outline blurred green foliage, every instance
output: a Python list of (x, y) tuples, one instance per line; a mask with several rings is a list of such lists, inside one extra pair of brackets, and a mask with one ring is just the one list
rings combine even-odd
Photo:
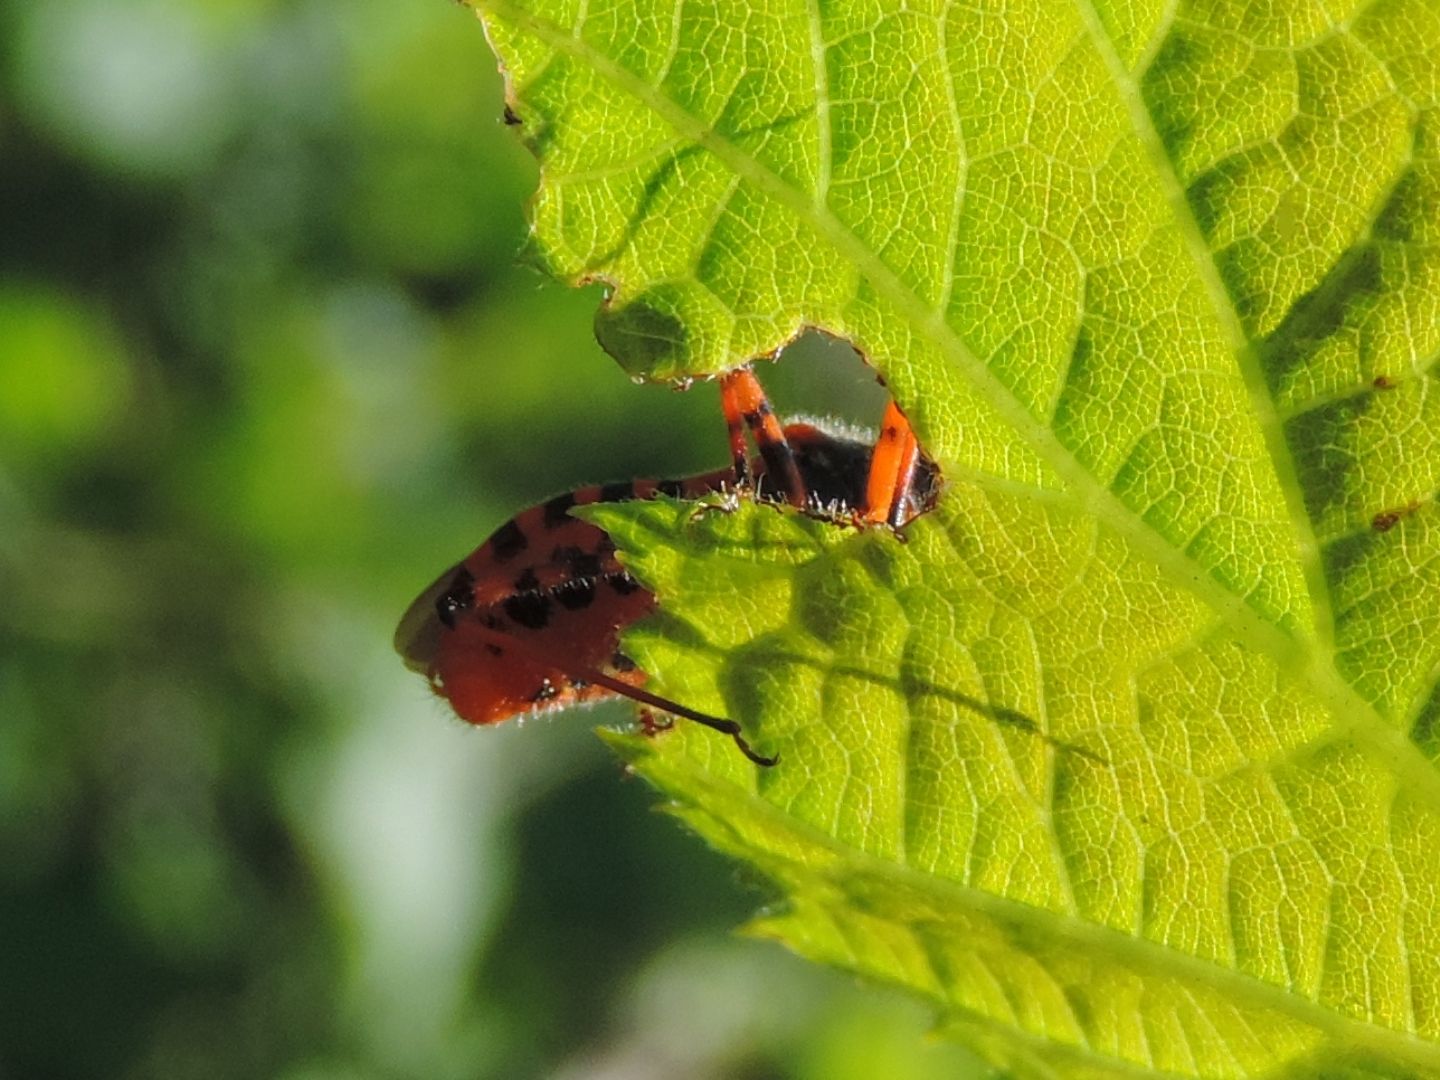
[[(476, 21), (439, 0), (39, 0), (0, 6), (0, 594), (0, 1077), (797, 1077), (953, 1077), (962, 1059), (921, 1042), (923, 1012), (727, 934), (764, 895), (661, 816), (583, 728), (627, 719), (624, 708), (476, 733), (455, 722), (388, 650), (392, 625), (415, 591), (517, 509), (579, 482), (701, 470), (725, 460), (713, 386), (683, 394), (633, 385), (595, 346), (590, 326), (598, 295), (549, 286), (519, 261), (535, 167), (501, 123), (501, 85)], [(781, 403), (829, 410), (874, 392), (864, 372), (809, 374), (775, 372)]]

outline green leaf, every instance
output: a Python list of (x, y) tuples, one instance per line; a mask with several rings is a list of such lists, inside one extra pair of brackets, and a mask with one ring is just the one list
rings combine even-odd
[(809, 325), (849, 338), (882, 373), (949, 482), (939, 506), (896, 539), (753, 504), (705, 510), (665, 500), (592, 510), (663, 607), (627, 641), (662, 693), (738, 720), (780, 766), (758, 771), (713, 733), (683, 726), (659, 739), (617, 741), (697, 831), (779, 882), (789, 905), (756, 925), (805, 955), (906, 987), (936, 1002), (945, 1030), (1021, 1076), (1440, 1075), (1440, 384), (1440, 11), (1432, 0), (953, 4), (844, 0), (756, 4), (477, 0), (542, 172), (533, 245), (559, 279), (610, 284), (598, 335), (631, 372), (665, 378), (717, 371), (771, 351)]

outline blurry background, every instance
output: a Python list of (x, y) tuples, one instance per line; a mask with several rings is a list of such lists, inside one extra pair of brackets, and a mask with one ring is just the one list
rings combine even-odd
[[(392, 627), (413, 595), (514, 511), (581, 482), (701, 471), (726, 460), (714, 388), (635, 387), (594, 344), (589, 325), (599, 294), (550, 285), (518, 262), (535, 166), (501, 122), (501, 86), (476, 19), (438, 0), (0, 0), (0, 898), (0, 1077), (573, 1078), (955, 1076), (963, 1059), (925, 1041), (923, 1009), (730, 933), (768, 894), (659, 814), (645, 785), (627, 779), (588, 729), (628, 719), (622, 706), (485, 731), (464, 729), (390, 651)], [(783, 409), (878, 411), (872, 380), (852, 358), (832, 356), (763, 373)]]

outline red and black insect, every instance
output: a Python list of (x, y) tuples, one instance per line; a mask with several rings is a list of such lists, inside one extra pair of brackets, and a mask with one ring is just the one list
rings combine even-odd
[[(701, 713), (642, 689), (647, 676), (618, 648), (621, 631), (654, 610), (657, 600), (619, 562), (606, 532), (569, 514), (574, 506), (666, 495), (690, 500), (731, 486), (764, 501), (781, 502), (848, 521), (901, 526), (935, 504), (939, 478), (935, 465), (922, 453), (907, 421), (893, 401), (888, 407), (875, 444), (833, 434), (807, 423), (779, 424), (754, 374), (746, 367), (721, 378), (721, 396), (732, 455), (732, 467), (676, 481), (644, 480), (583, 488), (557, 496), (510, 519), (461, 563), (442, 574), (408, 609), (395, 635), (396, 650), (465, 721), (482, 726), (546, 709), (622, 695), (651, 708), (695, 721), (731, 736), (748, 759), (765, 766), (776, 762), (749, 747), (737, 722)], [(745, 440), (748, 429), (759, 453), (752, 459)]]

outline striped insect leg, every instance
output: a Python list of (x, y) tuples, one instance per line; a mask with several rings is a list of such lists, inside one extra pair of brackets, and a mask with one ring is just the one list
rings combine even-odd
[(906, 520), (906, 502), (911, 493), (919, 452), (918, 440), (906, 417), (893, 400), (887, 406), (879, 437), (872, 454), (866, 489), (865, 517), (869, 522), (897, 527)]
[(748, 429), (754, 438), (768, 478), (784, 492), (792, 505), (803, 507), (807, 500), (807, 489), (781, 425), (752, 370), (747, 367), (729, 373), (721, 378), (721, 399), (737, 482), (743, 484), (752, 480), (744, 438), (744, 429)]

